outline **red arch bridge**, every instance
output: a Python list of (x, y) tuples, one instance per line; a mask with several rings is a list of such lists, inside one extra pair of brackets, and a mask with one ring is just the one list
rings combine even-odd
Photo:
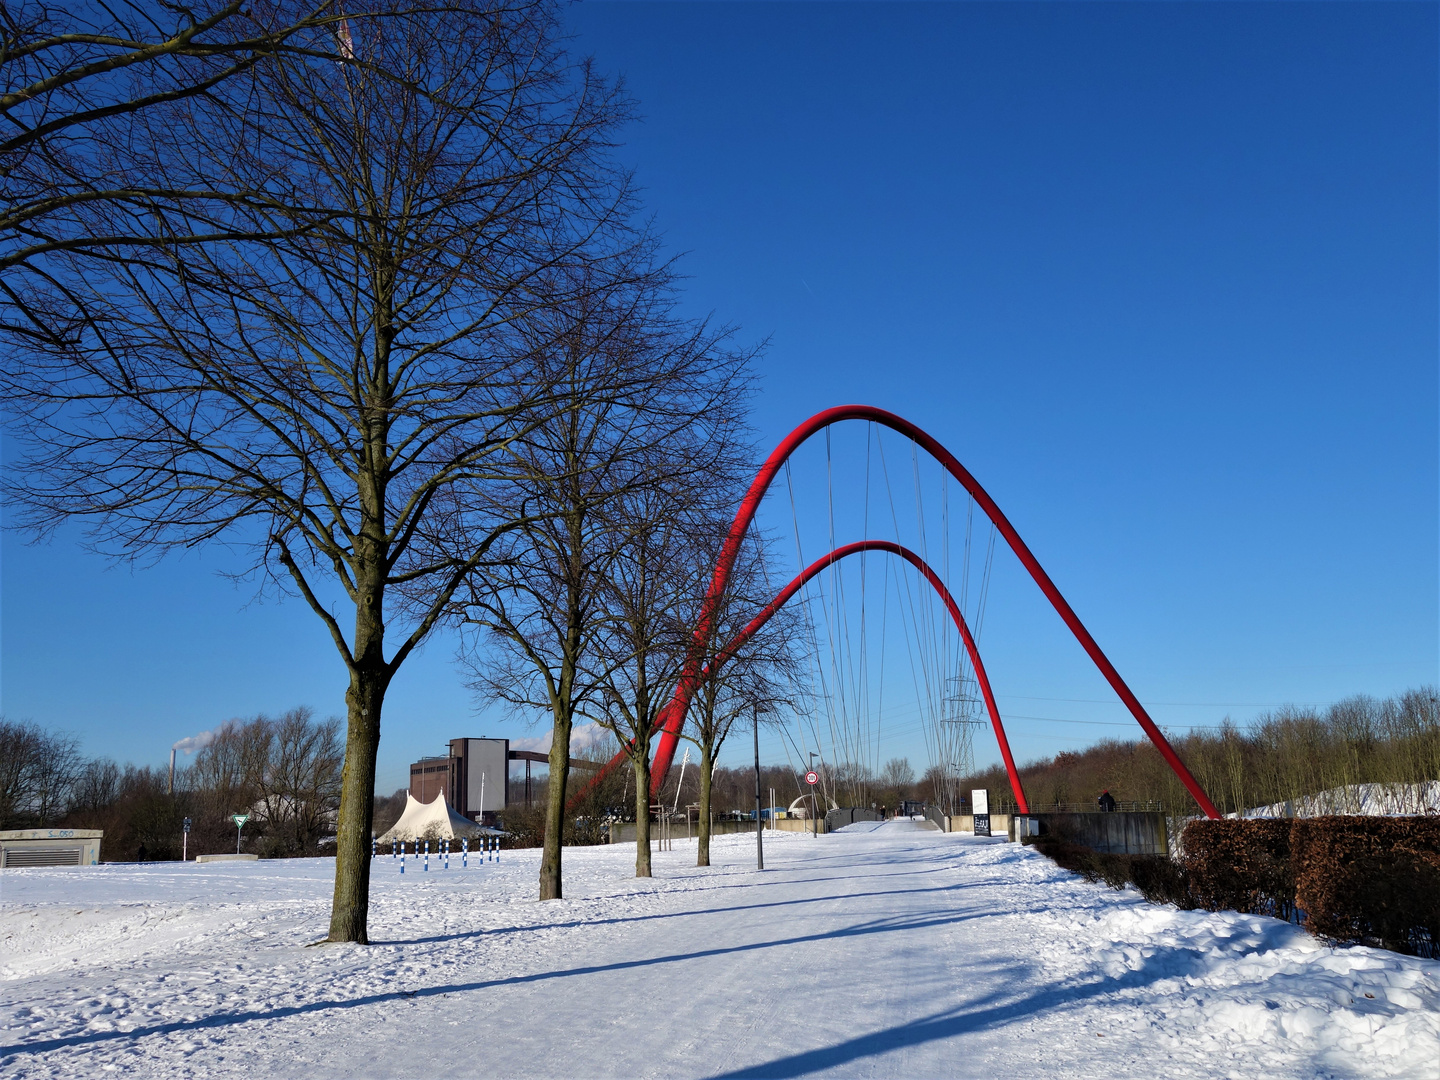
[[(1218, 819), (1218, 811), (995, 502), (964, 466), (944, 447), (919, 427), (892, 413), (872, 406), (846, 405), (822, 411), (798, 426), (778, 445), (759, 470), (738, 509), (723, 546), (694, 631), (695, 650), (680, 677), (673, 698), (662, 715), (661, 731), (652, 768), (652, 787), (657, 793), (669, 770), (694, 691), (725, 662), (816, 574), (850, 555), (870, 551), (887, 552), (910, 562), (938, 593), (960, 634), (976, 675), (1019, 810), (1025, 814), (1029, 808), (987, 676), (973, 636), (951, 594), (937, 574), (914, 552), (890, 541), (864, 540), (839, 547), (806, 567), (754, 619), (705, 666), (700, 658), (707, 654), (718, 604), (726, 589), (743, 540), (772, 481), (791, 454), (811, 436), (841, 421), (862, 420), (878, 424), (908, 437), (931, 456), (966, 489), (994, 525), (1103, 676), (1207, 816)], [(601, 775), (626, 759), (623, 750), (606, 766)]]

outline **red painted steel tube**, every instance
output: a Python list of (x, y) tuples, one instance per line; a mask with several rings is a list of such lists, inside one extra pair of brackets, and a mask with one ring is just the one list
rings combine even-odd
[(797, 592), (821, 571), (848, 556), (869, 551), (880, 551), (897, 555), (916, 567), (941, 597), (961, 636), (975, 671), (1020, 812), (1028, 813), (1028, 805), (984, 666), (969, 627), (948, 589), (927, 563), (911, 550), (890, 541), (868, 540), (844, 545), (815, 561), (785, 587), (724, 649), (702, 675), (702, 679), (725, 662)]
[(953, 455), (923, 430), (893, 413), (868, 405), (846, 405), (822, 411), (798, 426), (779, 444), (758, 471), (738, 509), (719, 558), (694, 633), (696, 649), (679, 680), (659, 742), (651, 780), (658, 791), (671, 763), (690, 699), (701, 675), (702, 659), (712, 635), (715, 610), (727, 584), (742, 541), (771, 482), (788, 456), (812, 435), (833, 424), (847, 420), (867, 420), (901, 433), (923, 447), (965, 487), (1002, 535), (1078, 641), (1208, 817), (1219, 818), (1218, 811), (1015, 530), (986, 491)]
[[(899, 556), (916, 567), (941, 597), (961, 635), (977, 676), (1017, 804), (1021, 813), (1028, 813), (1028, 805), (986, 671), (967, 623), (948, 589), (928, 564), (916, 553), (894, 542), (879, 540), (853, 542), (838, 548), (814, 562), (798, 575), (739, 632), (702, 671), (696, 683), (696, 688), (729, 661), (750, 638), (807, 583), (826, 568), (851, 555), (872, 551), (886, 552)], [(576, 799), (628, 757), (622, 750), (577, 794)]]

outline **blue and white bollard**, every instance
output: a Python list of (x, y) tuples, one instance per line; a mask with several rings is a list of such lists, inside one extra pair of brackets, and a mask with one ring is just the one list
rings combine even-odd
[(450, 843), (448, 837), (444, 842), (444, 869), (448, 871), (449, 867)]
[(428, 838), (424, 841), (424, 861), (423, 868), (424, 872), (428, 872), (429, 841)]
[(468, 869), (468, 837), (462, 837), (462, 869)]
[(403, 843), (401, 844), (399, 857), (400, 863), (400, 873), (402, 876), (405, 872), (405, 852)]
[(498, 865), (500, 848), (499, 843), (499, 838), (498, 836), (494, 838), (494, 860)]
[(378, 857), (378, 839), (372, 835), (372, 859)]

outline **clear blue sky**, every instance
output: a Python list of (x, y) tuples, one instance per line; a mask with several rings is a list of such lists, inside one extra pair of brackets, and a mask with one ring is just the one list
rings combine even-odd
[[(1251, 716), (1267, 703), (1331, 701), (1354, 692), (1385, 694), (1440, 679), (1440, 447), (1437, 430), (1437, 7), (1433, 4), (586, 4), (571, 10), (576, 48), (626, 78), (644, 116), (619, 151), (645, 189), (645, 204), (688, 274), (688, 303), (769, 341), (754, 422), (766, 446), (817, 409), (851, 400), (881, 405), (913, 419), (951, 448), (995, 496), (1137, 693), (1169, 727)], [(228, 565), (221, 549), (139, 570), (109, 568), (63, 534), (45, 548), (4, 537), (0, 704), (7, 716), (77, 733), (88, 753), (159, 763), (174, 740), (236, 716), (306, 704), (340, 714), (344, 676), (322, 629), (301, 603), (257, 602), (216, 575)], [(1071, 721), (1011, 721), (1021, 758), (1116, 734), (1125, 715), (1039, 597), (1000, 554), (982, 643), (1006, 712)], [(477, 714), (439, 638), (401, 674), (387, 701), (379, 788), (403, 786), (407, 762), (458, 734), (536, 734)], [(799, 493), (806, 557), (820, 554), (826, 503), (817, 481)], [(864, 428), (835, 436), (837, 472), (864, 450)], [(796, 479), (823, 477), (823, 449), (796, 460)], [(855, 509), (854, 469), (835, 479), (842, 514)], [(917, 737), (897, 731), (892, 748), (923, 764)], [(765, 511), (777, 530), (789, 515), (788, 501)]]

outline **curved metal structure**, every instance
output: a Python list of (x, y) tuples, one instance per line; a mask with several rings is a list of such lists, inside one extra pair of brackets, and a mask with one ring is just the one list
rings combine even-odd
[(975, 671), (1001, 752), (1017, 805), (1021, 813), (1028, 813), (1028, 805), (984, 666), (969, 627), (948, 589), (927, 563), (911, 550), (890, 541), (868, 540), (845, 545), (816, 560), (794, 579), (738, 634), (702, 673), (701, 681), (723, 664), (811, 579), (828, 567), (848, 556), (869, 551), (880, 551), (897, 555), (915, 567), (940, 595), (961, 636)]
[[(714, 674), (798, 592), (813, 578), (830, 566), (849, 556), (871, 551), (879, 551), (896, 555), (913, 565), (937, 592), (960, 633), (974, 669), (1005, 765), (1017, 805), (1021, 813), (1028, 813), (1028, 805), (988, 677), (972, 634), (964, 617), (945, 584), (926, 562), (911, 550), (891, 541), (869, 540), (854, 542), (836, 549), (812, 563), (783, 588), (702, 670), (696, 682), (696, 688)], [(621, 750), (606, 764), (599, 775), (590, 781), (582, 791), (587, 789), (624, 761), (627, 755)], [(663, 781), (663, 773), (656, 784)]]
[(780, 443), (761, 467), (739, 507), (718, 560), (694, 634), (697, 646), (678, 683), (660, 738), (652, 771), (652, 782), (658, 789), (670, 767), (690, 700), (702, 674), (702, 660), (712, 635), (716, 606), (726, 587), (742, 542), (768, 488), (789, 455), (815, 433), (845, 420), (867, 420), (898, 432), (920, 445), (963, 485), (993, 523), (1070, 630), (1204, 812), (1210, 819), (1221, 816), (1210, 800), (992, 498), (955, 457), (922, 429), (894, 414), (872, 406), (848, 405), (822, 411), (798, 426)]

